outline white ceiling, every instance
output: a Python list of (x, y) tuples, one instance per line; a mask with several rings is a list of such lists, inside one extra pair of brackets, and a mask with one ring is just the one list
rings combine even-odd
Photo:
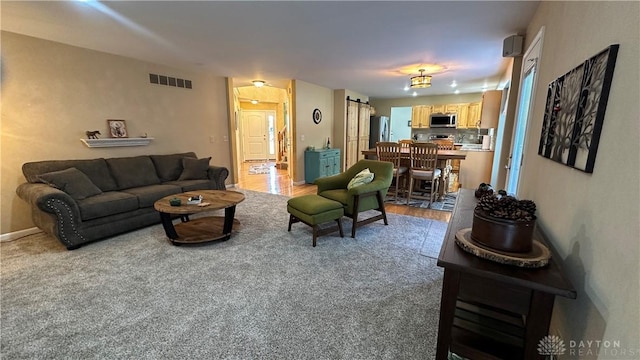
[(453, 93), (450, 83), (455, 80), (461, 93), (478, 92), (486, 85), (488, 89), (495, 89), (507, 65), (507, 59), (502, 57), (502, 39), (514, 34), (523, 34), (538, 5), (539, 1), (372, 1), (271, 2), (267, 1), (135, 1), (97, 2), (93, 0), (77, 1), (3, 1), (1, 5), (1, 29), (9, 31), (176, 67), (193, 67), (210, 71), (220, 76), (233, 77), (236, 85), (248, 85), (252, 79), (265, 79), (269, 85), (281, 87), (290, 79), (297, 79), (333, 89), (347, 89), (376, 98), (408, 97), (410, 93), (403, 90), (410, 77), (401, 68), (417, 75), (420, 64), (435, 63), (447, 67), (444, 72), (433, 75), (432, 87), (418, 91), (419, 96)]

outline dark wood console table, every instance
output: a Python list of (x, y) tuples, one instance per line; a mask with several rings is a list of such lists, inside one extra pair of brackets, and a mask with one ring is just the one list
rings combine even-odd
[(439, 256), (437, 265), (444, 268), (444, 277), (441, 302), (436, 360), (447, 360), (448, 350), (463, 357), (476, 360), (489, 359), (544, 359), (537, 351), (538, 341), (548, 334), (555, 295), (576, 299), (576, 292), (572, 285), (564, 278), (557, 259), (552, 257), (548, 265), (538, 269), (529, 269), (506, 265), (479, 258), (462, 250), (455, 242), (455, 235), (458, 230), (471, 227), (476, 200), (472, 189), (461, 189)]

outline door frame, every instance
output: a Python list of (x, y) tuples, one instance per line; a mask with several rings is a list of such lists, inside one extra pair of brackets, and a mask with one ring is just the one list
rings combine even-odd
[[(521, 72), (520, 79), (514, 124), (512, 132), (511, 143), (505, 177), (505, 190), (510, 194), (517, 195), (523, 172), (525, 155), (528, 143), (527, 136), (530, 130), (531, 117), (533, 110), (533, 104), (536, 97), (536, 92), (539, 70), (539, 60), (542, 55), (542, 51), (545, 27), (543, 26), (536, 35), (524, 54)], [(530, 71), (534, 71), (528, 103), (525, 117), (521, 118), (522, 96), (526, 76)], [(518, 168), (517, 178), (510, 187), (512, 172), (512, 168), (515, 164)], [(514, 153), (514, 148), (517, 146), (521, 147), (519, 159), (513, 159)]]

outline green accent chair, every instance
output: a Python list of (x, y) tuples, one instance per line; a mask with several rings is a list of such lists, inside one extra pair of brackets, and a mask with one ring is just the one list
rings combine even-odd
[[(340, 174), (316, 179), (315, 183), (318, 187), (317, 194), (325, 198), (336, 201), (343, 204), (345, 216), (352, 218), (353, 225), (351, 237), (355, 239), (356, 228), (379, 220), (383, 220), (385, 225), (388, 225), (384, 204), (384, 199), (386, 195), (393, 178), (393, 164), (389, 162), (378, 161), (374, 160), (360, 160), (355, 164), (344, 172)], [(374, 180), (370, 183), (347, 189), (348, 182), (358, 173), (367, 168), (374, 174)], [(381, 213), (362, 220), (358, 220), (359, 213), (368, 210), (376, 210)]]

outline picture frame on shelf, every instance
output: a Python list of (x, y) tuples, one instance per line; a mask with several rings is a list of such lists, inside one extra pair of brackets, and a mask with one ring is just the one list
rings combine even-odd
[(110, 119), (108, 120), (107, 120), (109, 131), (110, 137), (113, 138), (128, 138), (128, 134), (125, 120), (122, 120)]

